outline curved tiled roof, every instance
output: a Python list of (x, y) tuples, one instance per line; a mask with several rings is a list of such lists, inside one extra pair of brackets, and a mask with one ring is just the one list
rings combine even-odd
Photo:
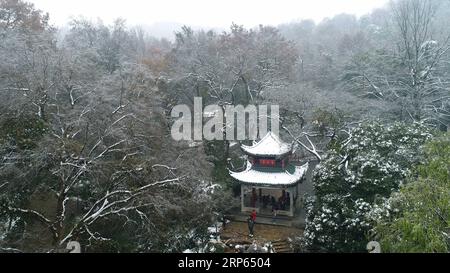
[(283, 143), (278, 136), (271, 132), (270, 132), (258, 142), (251, 146), (242, 145), (241, 147), (244, 152), (251, 155), (260, 156), (279, 156), (287, 154), (291, 152), (293, 148), (291, 144)]
[(289, 186), (297, 184), (305, 175), (308, 169), (309, 165), (308, 163), (300, 167), (296, 166), (290, 166), (293, 167), (284, 170), (278, 171), (263, 171), (263, 169), (255, 169), (249, 161), (246, 170), (242, 172), (234, 172), (230, 171), (230, 175), (235, 179), (241, 182), (246, 184), (250, 184), (262, 186)]

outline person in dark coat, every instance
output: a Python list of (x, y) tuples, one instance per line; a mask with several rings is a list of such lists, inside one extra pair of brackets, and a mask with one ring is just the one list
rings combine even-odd
[(264, 209), (267, 208), (267, 204), (268, 205), (270, 201), (270, 197), (266, 195), (264, 196), (263, 197), (263, 207)]
[(278, 204), (275, 202), (272, 207), (272, 215), (273, 213), (272, 221), (273, 223), (276, 222), (277, 215), (279, 208)]
[(271, 203), (271, 205), (274, 206), (276, 202), (276, 200), (274, 196), (272, 196), (270, 197)]
[(225, 215), (222, 215), (222, 228), (225, 229), (227, 223), (227, 219)]

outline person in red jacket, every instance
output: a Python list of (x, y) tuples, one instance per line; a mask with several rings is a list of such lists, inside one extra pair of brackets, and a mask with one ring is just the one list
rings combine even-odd
[(257, 213), (256, 210), (253, 210), (250, 217), (251, 217), (252, 221), (255, 222), (256, 222)]
[(252, 237), (254, 236), (254, 227), (256, 222), (256, 218), (257, 214), (256, 215), (256, 210), (253, 210), (248, 219), (247, 218), (249, 230), (249, 236)]

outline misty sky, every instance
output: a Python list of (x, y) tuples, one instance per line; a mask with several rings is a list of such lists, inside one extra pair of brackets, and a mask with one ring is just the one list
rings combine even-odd
[(259, 24), (276, 25), (300, 19), (312, 19), (317, 22), (327, 17), (344, 12), (360, 16), (369, 12), (373, 9), (383, 6), (388, 0), (113, 0), (27, 0), (35, 3), (36, 7), (50, 13), (53, 24), (62, 25), (66, 23), (70, 17), (82, 15), (87, 18), (93, 19), (100, 18), (106, 23), (111, 23), (113, 19), (120, 17), (126, 19), (129, 24), (136, 25), (150, 25), (162, 22), (180, 23), (195, 26), (221, 28), (228, 28), (232, 22), (245, 25), (247, 27), (253, 27)]

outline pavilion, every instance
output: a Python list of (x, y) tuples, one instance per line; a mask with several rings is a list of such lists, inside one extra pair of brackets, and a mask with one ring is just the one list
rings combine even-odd
[(282, 142), (279, 137), (271, 132), (270, 132), (258, 142), (251, 146), (241, 145), (241, 149), (247, 156), (247, 162), (245, 170), (241, 172), (236, 172), (230, 171), (230, 175), (241, 185), (241, 212), (250, 212), (254, 210), (263, 215), (272, 215), (272, 208), (277, 208), (278, 214), (293, 217), (295, 212), (295, 207), (296, 201), (299, 195), (298, 188), (298, 184), (304, 181), (308, 167), (308, 163), (302, 166), (294, 166), (290, 161), (294, 149), (293, 145)]

